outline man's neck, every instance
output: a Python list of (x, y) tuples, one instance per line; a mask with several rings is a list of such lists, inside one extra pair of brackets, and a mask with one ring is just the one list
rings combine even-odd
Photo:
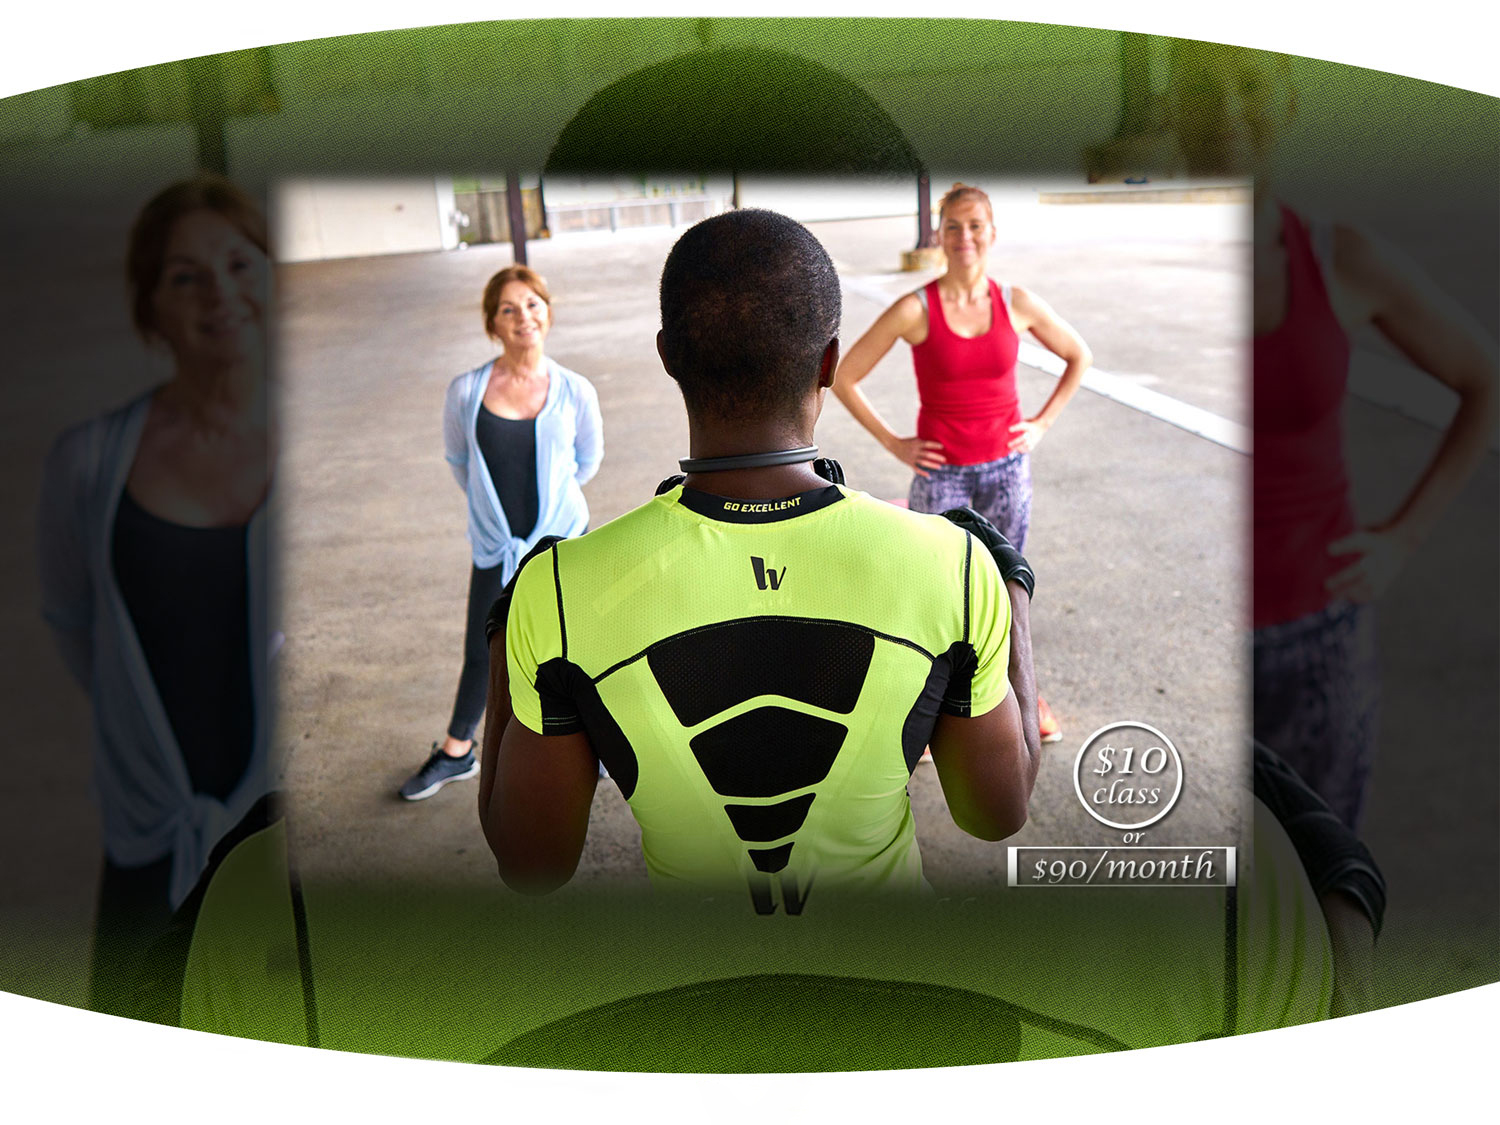
[[(788, 424), (752, 426), (721, 422), (705, 422), (689, 418), (690, 456), (694, 460), (770, 453), (813, 445), (811, 423), (805, 426)], [(809, 461), (781, 465), (694, 472), (687, 474), (685, 485), (711, 494), (738, 499), (776, 499), (815, 489), (828, 483), (814, 472)]]

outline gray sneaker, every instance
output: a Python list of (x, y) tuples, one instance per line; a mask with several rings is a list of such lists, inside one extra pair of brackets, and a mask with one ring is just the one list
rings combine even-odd
[(447, 754), (434, 742), (432, 753), (424, 764), (399, 790), (399, 795), (407, 801), (422, 800), (433, 795), (450, 782), (474, 777), (479, 773), (480, 765), (471, 750), (462, 757), (455, 757)]

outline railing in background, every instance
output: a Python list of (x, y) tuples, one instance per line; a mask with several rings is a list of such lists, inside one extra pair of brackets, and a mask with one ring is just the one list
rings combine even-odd
[[(461, 242), (469, 244), (504, 242), (512, 241), (505, 189), (484, 189), (476, 191), (454, 191), (455, 212), (462, 217), (458, 221)], [(523, 188), (521, 194), (528, 238), (538, 237), (543, 229), (542, 203), (536, 190)]]
[(726, 209), (728, 200), (704, 195), (679, 195), (620, 199), (607, 202), (547, 205), (547, 225), (553, 234), (608, 230), (612, 231), (657, 226), (677, 227), (692, 224)]
[[(729, 208), (729, 199), (706, 195), (675, 195), (617, 199), (611, 201), (545, 205), (545, 230), (551, 234), (625, 230), (650, 227), (674, 227), (690, 225)], [(504, 189), (454, 192), (455, 209), (463, 218), (459, 220), (461, 241), (472, 244), (510, 241), (511, 237)], [(528, 238), (543, 237), (542, 211), (536, 190), (523, 188), (522, 195)]]

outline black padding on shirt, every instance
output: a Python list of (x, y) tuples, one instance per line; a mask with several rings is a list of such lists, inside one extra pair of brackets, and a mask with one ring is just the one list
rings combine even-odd
[(660, 496), (683, 484), (686, 478), (681, 474), (676, 474), (665, 479), (657, 486), (654, 495)]
[(1291, 767), (1272, 751), (1258, 742), (1254, 746), (1254, 794), (1279, 821), (1297, 852), (1313, 888), (1319, 896), (1335, 891), (1345, 893), (1361, 907), (1378, 936), (1386, 904), (1386, 883), (1370, 851)]
[(929, 746), (937, 719), (943, 708), (944, 699), (952, 676), (954, 651), (962, 643), (956, 643), (949, 650), (934, 659), (922, 690), (909, 712), (903, 725), (902, 740), (903, 755), (909, 775), (915, 769), (925, 748)]
[(972, 645), (965, 642), (955, 642), (943, 655), (950, 663), (950, 673), (940, 706), (941, 712), (959, 717), (970, 717), (972, 704), (972, 680), (977, 667), (977, 655)]
[(648, 665), (679, 722), (690, 728), (734, 705), (760, 695), (777, 695), (841, 714), (849, 714), (856, 705), (871, 664), (876, 638), (866, 630), (836, 622), (767, 617), (736, 620), (686, 632), (653, 647), (648, 654)]
[(1035, 575), (1028, 561), (991, 522), (971, 508), (963, 507), (948, 510), (942, 513), (945, 518), (966, 530), (985, 547), (996, 563), (1003, 580), (1007, 582), (1016, 581), (1024, 587), (1029, 598), (1034, 597)]
[(771, 797), (817, 784), (826, 777), (849, 731), (841, 724), (773, 705), (749, 711), (696, 735), (689, 744), (713, 791), (727, 797)]
[(604, 765), (626, 799), (632, 795), (638, 781), (639, 766), (634, 750), (622, 729), (603, 703), (595, 684), (581, 668), (566, 659), (552, 659), (538, 668), (536, 687), (543, 712), (543, 735), (558, 735), (585, 732), (594, 753)]
[(754, 864), (758, 870), (768, 874), (778, 872), (785, 868), (789, 860), (790, 853), (794, 845), (788, 843), (771, 849), (749, 849), (748, 853)]
[(795, 832), (802, 826), (815, 797), (812, 792), (772, 805), (725, 805), (725, 810), (739, 838), (748, 842), (763, 842), (779, 839)]
[(585, 685), (592, 686), (587, 675), (576, 665), (564, 659), (555, 658), (541, 664), (537, 669), (534, 687), (538, 695), (542, 713), (543, 734), (556, 735), (575, 733), (585, 728), (577, 703), (579, 694)]

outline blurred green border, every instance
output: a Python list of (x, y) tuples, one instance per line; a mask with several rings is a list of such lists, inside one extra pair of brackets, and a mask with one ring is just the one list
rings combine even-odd
[[(328, 174), (503, 169), (540, 170), (561, 131), (590, 97), (621, 78), (694, 52), (757, 49), (784, 53), (835, 73), (869, 96), (895, 123), (925, 167), (1082, 176), (1085, 149), (1151, 125), (1164, 78), (1161, 37), (1042, 24), (960, 19), (679, 19), (501, 21), (363, 34), (266, 46), (89, 78), (0, 101), (0, 151), (24, 167), (105, 133), (135, 147), (155, 146), (251, 182), (296, 172)], [(1414, 168), (1493, 179), (1500, 98), (1339, 64), (1295, 59), (1301, 120), (1282, 153), (1292, 179), (1394, 174), (1411, 181)], [(785, 167), (817, 167), (816, 149), (778, 138)], [(652, 126), (668, 132), (681, 124), (661, 119)]]

